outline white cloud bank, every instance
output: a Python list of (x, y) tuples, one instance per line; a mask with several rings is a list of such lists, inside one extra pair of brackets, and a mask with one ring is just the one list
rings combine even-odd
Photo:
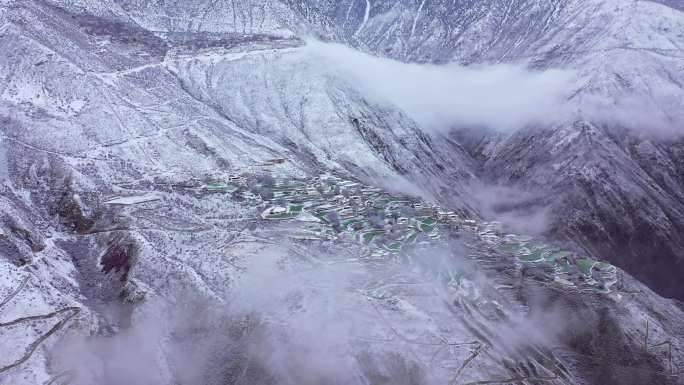
[(541, 72), (527, 70), (523, 66), (507, 65), (464, 67), (457, 65), (439, 65), (411, 64), (389, 59), (376, 57), (339, 44), (323, 43), (311, 39), (307, 44), (306, 51), (322, 64), (360, 88), (365, 95), (380, 101), (396, 105), (425, 128), (431, 130), (460, 125), (471, 126), (483, 126), (504, 130), (513, 129), (536, 122), (547, 122), (550, 118), (561, 114), (561, 107), (576, 75), (570, 71), (550, 70)]
[(483, 65), (464, 67), (456, 64), (444, 65), (416, 64), (378, 57), (338, 44), (309, 40), (304, 50), (324, 71), (330, 71), (348, 81), (369, 99), (399, 107), (428, 131), (445, 131), (455, 127), (484, 127), (500, 131), (510, 131), (530, 125), (549, 126), (577, 119), (585, 119), (598, 123), (612, 124), (656, 134), (683, 134), (684, 113), (671, 113), (678, 110), (671, 95), (644, 95), (626, 90), (609, 95), (583, 89), (592, 81), (574, 71), (557, 69), (540, 71), (528, 69), (522, 64)]

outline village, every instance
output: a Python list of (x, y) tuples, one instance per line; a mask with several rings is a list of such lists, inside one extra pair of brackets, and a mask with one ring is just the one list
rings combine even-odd
[(513, 258), (518, 265), (540, 267), (549, 273), (548, 280), (567, 288), (609, 293), (618, 281), (618, 272), (614, 266), (558, 248), (528, 237), (504, 233), (501, 223), (478, 221), (465, 218), (455, 212), (446, 210), (415, 197), (390, 192), (327, 173), (314, 178), (280, 178), (269, 176), (232, 176), (207, 183), (200, 190), (206, 193), (229, 193), (246, 204), (259, 209), (261, 221), (292, 221), (298, 223), (297, 230), (291, 237), (294, 241), (320, 241), (353, 242), (362, 248), (367, 258), (382, 260), (398, 255), (418, 256), (428, 246), (438, 244), (446, 233), (466, 232), (477, 236), (482, 243), (490, 246), (497, 253)]
[[(393, 193), (330, 173), (323, 173), (317, 177), (301, 178), (275, 176), (271, 173), (237, 173), (209, 176), (203, 179), (156, 183), (147, 187), (153, 190), (143, 195), (116, 197), (105, 202), (112, 205), (133, 205), (162, 200), (164, 190), (183, 191), (201, 198), (208, 194), (221, 194), (259, 212), (254, 220), (274, 223), (293, 222), (294, 231), (287, 233), (294, 242), (351, 242), (362, 250), (363, 258), (381, 261), (400, 256), (411, 258), (419, 257), (427, 248), (447, 242), (445, 238), (460, 234), (474, 235), (482, 245), (490, 250), (489, 254), (511, 259), (523, 270), (533, 270), (544, 279), (565, 288), (610, 293), (618, 282), (618, 269), (614, 266), (525, 236), (507, 233), (501, 223), (476, 220), (427, 202), (417, 197), (399, 193)], [(275, 159), (263, 165), (267, 168), (279, 164), (279, 160)]]

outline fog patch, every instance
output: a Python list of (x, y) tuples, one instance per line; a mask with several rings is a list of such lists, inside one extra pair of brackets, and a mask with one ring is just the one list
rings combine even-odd
[[(488, 312), (503, 301), (471, 258), (470, 239), (448, 238), (408, 262), (356, 263), (357, 250), (307, 248), (287, 243), (264, 247), (260, 253), (241, 260), (238, 266), (240, 272), (230, 283), (231, 293), (221, 301), (205, 299), (197, 292), (167, 293), (166, 298), (149, 299), (135, 313), (131, 327), (110, 336), (70, 337), (54, 353), (56, 372), (70, 370), (73, 385), (99, 384), (106, 385), (180, 384), (195, 385), (279, 385), (360, 384), (436, 385), (453, 376), (453, 369), (477, 351), (482, 372), (498, 379), (505, 374), (498, 360), (486, 361), (491, 353), (517, 360), (526, 357), (526, 347), (537, 344), (552, 345), (567, 324), (555, 309), (544, 305), (540, 312), (527, 314)], [(469, 342), (480, 338), (461, 326), (464, 318), (474, 327), (487, 327), (490, 340), (455, 349), (460, 356), (453, 356), (440, 342)], [(452, 365), (447, 367), (427, 363), (430, 357)], [(544, 302), (530, 294), (528, 304)], [(465, 311), (469, 307), (478, 307), (478, 312)]]
[(662, 139), (684, 135), (684, 110), (678, 104), (682, 101), (673, 96), (669, 98), (655, 95), (649, 97), (636, 95), (621, 95), (617, 97), (607, 97), (594, 94), (579, 97), (568, 104), (568, 108), (573, 108), (573, 116), (586, 119), (598, 124), (609, 125), (616, 125), (638, 133), (646, 133)]
[(360, 88), (365, 95), (397, 106), (428, 130), (446, 130), (454, 126), (482, 126), (505, 130), (513, 130), (530, 124), (546, 122), (561, 115), (563, 102), (568, 91), (572, 88), (573, 72), (561, 70), (531, 71), (522, 65), (488, 65), (464, 67), (456, 64), (443, 65), (413, 64), (373, 56), (339, 44), (323, 43), (313, 40), (308, 40), (305, 51), (325, 66)]
[(162, 383), (169, 379), (168, 374), (159, 359), (160, 343), (165, 333), (163, 323), (158, 323), (158, 316), (152, 317), (146, 315), (137, 319), (134, 327), (109, 335), (103, 333), (93, 336), (86, 336), (78, 334), (69, 334), (54, 350), (51, 355), (53, 368), (60, 372), (68, 374), (69, 383), (76, 385), (100, 384), (107, 385), (144, 385), (154, 383)]
[(375, 176), (372, 180), (368, 180), (370, 184), (375, 185), (389, 192), (396, 194), (413, 196), (414, 197), (418, 197), (428, 202), (434, 202), (437, 200), (434, 195), (426, 189), (420, 186), (417, 181), (411, 181), (400, 175), (391, 175), (387, 176)]
[(253, 314), (261, 320), (261, 334), (251, 342), (250, 350), (253, 359), (262, 363), (279, 384), (288, 385), (342, 384), (351, 382), (355, 376), (355, 364), (354, 353), (350, 344), (355, 334), (360, 332), (359, 317), (354, 315), (355, 304), (354, 299), (355, 293), (352, 282), (357, 271), (344, 264), (327, 265), (318, 263), (304, 263), (296, 267), (288, 265), (290, 258), (274, 253), (265, 253), (261, 257), (251, 260), (248, 267), (249, 275), (239, 282), (232, 296), (231, 311), (240, 314)]
[(52, 352), (54, 373), (68, 373), (69, 383), (75, 385), (140, 385), (174, 383), (186, 385), (209, 384), (265, 384), (291, 385), (346, 384), (357, 383), (360, 376), (357, 353), (351, 346), (357, 336), (363, 334), (366, 319), (358, 313), (360, 304), (356, 279), (365, 273), (361, 267), (347, 264), (335, 253), (292, 252), (286, 242), (243, 261), (242, 272), (230, 285), (233, 289), (225, 301), (208, 299), (196, 292), (176, 293), (147, 302), (136, 311), (130, 328), (119, 330), (115, 333), (97, 332), (95, 336), (72, 335), (65, 338)]
[(505, 231), (515, 233), (535, 236), (544, 235), (549, 229), (552, 222), (550, 208), (542, 200), (543, 195), (533, 193), (517, 188), (499, 185), (492, 185), (479, 184), (471, 186), (471, 192), (478, 210), (485, 220), (502, 222)]
[(606, 94), (607, 90), (590, 90), (591, 80), (570, 69), (533, 70), (526, 63), (464, 66), (456, 64), (439, 65), (410, 63), (374, 56), (340, 44), (308, 40), (303, 52), (323, 71), (329, 71), (348, 81), (366, 97), (376, 102), (396, 106), (429, 132), (447, 132), (455, 128), (483, 128), (507, 132), (530, 126), (552, 127), (578, 120), (589, 120), (599, 123), (605, 123), (652, 134), (669, 136), (684, 134), (684, 119), (679, 92), (645, 94), (627, 91), (620, 93)]

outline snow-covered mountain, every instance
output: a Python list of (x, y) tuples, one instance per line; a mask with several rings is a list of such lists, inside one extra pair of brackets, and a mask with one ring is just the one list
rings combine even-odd
[[(684, 270), (684, 143), (681, 138), (684, 104), (684, 15), (681, 2), (590, 0), (447, 1), (443, 0), (248, 1), (0, 0), (0, 266), (0, 384), (489, 384), (682, 384), (682, 304), (659, 296), (684, 297), (679, 280)], [(462, 127), (427, 130), (401, 107), (374, 98), (363, 86), (326, 65), (306, 47), (311, 36), (403, 62), (470, 65), (516, 64), (536, 70), (559, 69), (576, 74), (566, 103), (578, 109), (561, 120), (508, 131)], [(548, 227), (540, 237), (531, 240), (485, 220), (537, 207), (548, 213)], [(494, 210), (482, 210), (483, 192), (495, 185), (532, 195), (520, 202), (493, 202)]]
[(408, 61), (438, 63), (457, 62), (465, 64), (525, 62), (536, 69), (563, 68), (579, 72), (576, 88), (569, 101), (585, 107), (579, 115), (565, 122), (538, 130), (523, 130), (510, 134), (489, 134), (476, 130), (467, 137), (456, 135), (478, 163), (474, 171), (479, 177), (493, 184), (522, 186), (528, 190), (546, 190), (540, 206), (550, 204), (553, 212), (553, 232), (561, 238), (569, 238), (596, 255), (601, 255), (631, 272), (664, 295), (681, 298), (684, 294), (678, 280), (682, 274), (684, 211), (682, 192), (682, 133), (684, 118), (684, 22), (681, 2), (627, 1), (494, 1), (462, 2), (433, 1), (417, 2), (362, 2), (352, 1), (315, 5), (344, 29), (342, 36), (378, 54)]

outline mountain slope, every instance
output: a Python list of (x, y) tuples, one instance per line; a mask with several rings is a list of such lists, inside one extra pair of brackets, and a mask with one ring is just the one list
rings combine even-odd
[[(642, 257), (662, 245), (662, 266), (672, 269), (671, 259), (680, 251), (682, 160), (679, 145), (587, 120), (505, 134), (478, 131), (448, 135), (425, 132), (401, 110), (364, 94), (363, 88), (324, 66), (305, 49), (304, 35), (313, 34), (406, 61), (468, 63), (513, 60), (535, 51), (533, 65), (585, 68), (578, 95), (618, 96), (631, 90), (609, 72), (618, 67), (641, 93), (665, 78), (678, 93), (677, 50), (664, 51), (602, 48), (587, 54), (549, 48), (563, 40), (583, 49), (608, 38), (595, 28), (619, 28), (617, 21), (589, 21), (597, 9), (612, 17), (662, 21), (662, 35), (677, 40), (679, 13), (656, 3), (640, 2), (614, 10), (615, 2), (432, 2), (120, 1), (54, 0), (50, 1), (1, 1), (0, 8), (0, 115), (0, 352), (0, 384), (131, 384), (479, 384), (483, 383), (614, 384), (682, 384), (682, 305), (663, 298), (621, 270), (594, 259), (617, 253), (634, 234), (656, 234), (629, 242), (634, 259), (613, 258), (638, 273)], [(477, 216), (477, 195), (468, 191), (474, 182), (502, 183), (539, 191), (558, 216), (553, 229), (563, 247), (508, 232)], [(630, 57), (603, 63), (599, 51), (646, 57), (639, 73), (624, 66)], [(574, 29), (560, 22), (572, 18), (582, 22)]]
[(526, 62), (535, 69), (564, 68), (577, 72), (577, 80), (569, 104), (577, 106), (577, 114), (565, 122), (538, 130), (522, 130), (502, 139), (500, 134), (489, 135), (477, 130), (462, 130), (473, 133), (471, 137), (457, 136), (475, 158), (481, 160), (480, 177), (488, 182), (543, 192), (543, 203), (551, 205), (553, 235), (561, 239), (571, 239), (588, 250), (625, 268), (666, 296), (683, 298), (684, 293), (677, 281), (683, 272), (682, 229), (684, 207), (681, 192), (684, 188), (680, 175), (682, 125), (684, 121), (684, 18), (677, 2), (588, 0), (566, 2), (522, 0), (513, 2), (496, 1), (478, 2), (371, 2), (367, 13), (363, 1), (317, 2), (314, 6), (342, 26), (344, 37), (377, 53), (402, 60), (434, 63), (457, 62), (466, 64)]
[(590, 253), (602, 256), (627, 270), (667, 296), (680, 297), (682, 293), (677, 277), (681, 274), (682, 226), (682, 181), (678, 166), (681, 162), (681, 141), (659, 141), (646, 137), (636, 137), (601, 126), (580, 122), (571, 127), (563, 127), (553, 131), (542, 130), (523, 132), (493, 140), (480, 136), (481, 142), (472, 142), (472, 154), (482, 160), (482, 176), (495, 185), (517, 185), (527, 189), (546, 191), (547, 197), (537, 204), (552, 206), (555, 227), (551, 231), (561, 237), (573, 239)]

